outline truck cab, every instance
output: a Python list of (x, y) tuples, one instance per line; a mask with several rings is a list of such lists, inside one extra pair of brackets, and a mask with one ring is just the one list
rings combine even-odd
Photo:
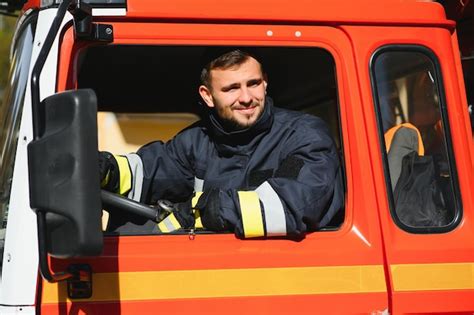
[[(471, 314), (474, 310), (474, 147), (454, 22), (447, 19), (440, 3), (390, 0), (378, 1), (292, 1), (272, 0), (229, 2), (207, 0), (141, 1), (133, 0), (31, 1), (24, 4), (12, 44), (10, 82), (1, 108), (0, 215), (3, 259), (0, 272), (0, 314), (92, 314), (219, 313), (280, 314), (308, 312), (330, 314)], [(277, 106), (322, 117), (329, 127), (343, 164), (344, 207), (326, 228), (309, 233), (300, 241), (277, 238), (239, 240), (232, 234), (195, 231), (156, 233), (149, 229), (149, 221), (132, 208), (153, 211), (149, 205), (110, 205), (99, 188), (97, 150), (126, 154), (153, 140), (167, 140), (207, 114), (197, 92), (201, 61), (207, 49), (217, 46), (246, 46), (257, 51), (269, 79), (268, 92)], [(414, 135), (415, 143), (402, 138), (400, 130)]]

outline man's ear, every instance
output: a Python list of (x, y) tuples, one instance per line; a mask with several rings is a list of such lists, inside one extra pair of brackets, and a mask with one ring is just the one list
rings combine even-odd
[(214, 105), (211, 92), (210, 91), (205, 85), (201, 85), (198, 90), (201, 97), (204, 101), (208, 107), (213, 108), (214, 106)]

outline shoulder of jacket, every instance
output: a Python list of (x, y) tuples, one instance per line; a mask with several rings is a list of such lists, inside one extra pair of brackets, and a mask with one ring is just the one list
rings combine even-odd
[(209, 135), (209, 131), (205, 122), (206, 121), (199, 120), (188, 127), (180, 131), (169, 143), (177, 149), (186, 152), (191, 155), (200, 155), (209, 150), (209, 146), (211, 141)]
[(275, 111), (275, 122), (281, 126), (284, 126), (296, 130), (308, 130), (313, 129), (324, 130), (328, 130), (326, 123), (320, 118), (316, 116), (309, 114), (292, 110), (277, 108)]
[(188, 138), (201, 137), (207, 134), (207, 129), (206, 124), (202, 121), (204, 120), (198, 120), (189, 126), (183, 129), (176, 134), (175, 138), (184, 138), (184, 139)]

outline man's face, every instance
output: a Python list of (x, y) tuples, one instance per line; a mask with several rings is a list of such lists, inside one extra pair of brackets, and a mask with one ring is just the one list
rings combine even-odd
[(262, 72), (260, 64), (254, 58), (250, 57), (241, 64), (225, 69), (218, 68), (210, 70), (211, 86), (210, 90), (202, 84), (199, 88), (199, 93), (208, 106), (215, 109), (219, 117), (230, 125), (240, 129), (248, 127), (254, 124), (263, 112), (265, 101), (265, 96), (267, 84), (266, 80)]

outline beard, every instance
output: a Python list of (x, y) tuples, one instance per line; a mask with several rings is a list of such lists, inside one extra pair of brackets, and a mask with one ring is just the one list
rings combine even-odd
[(245, 129), (251, 126), (253, 124), (242, 124), (238, 121), (236, 119), (230, 118), (221, 118), (220, 116), (220, 120), (223, 127), (226, 131), (236, 131)]
[(263, 114), (265, 106), (264, 102), (260, 103), (259, 101), (255, 100), (250, 105), (246, 106), (238, 106), (239, 108), (246, 107), (256, 107), (258, 111), (256, 118), (250, 117), (246, 119), (238, 119), (234, 113), (232, 112), (233, 108), (223, 108), (217, 105), (214, 109), (214, 113), (216, 117), (220, 122), (222, 126), (226, 131), (230, 132), (242, 130), (250, 128), (258, 122), (260, 118)]
[(232, 117), (224, 117), (217, 112), (217, 116), (222, 125), (222, 126), (225, 130), (230, 132), (235, 131), (237, 131), (247, 129), (251, 127), (257, 123), (264, 112), (264, 110), (261, 110), (255, 120), (251, 121), (247, 121), (243, 123), (237, 120), (236, 118)]

